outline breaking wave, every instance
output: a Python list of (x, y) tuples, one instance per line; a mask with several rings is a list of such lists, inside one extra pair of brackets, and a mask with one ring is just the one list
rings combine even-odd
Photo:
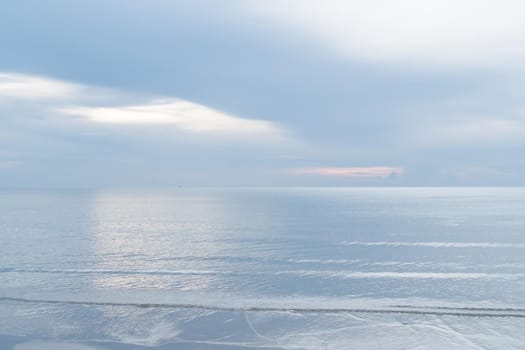
[(493, 273), (471, 272), (431, 272), (409, 271), (363, 271), (341, 270), (294, 270), (272, 271), (252, 271), (248, 272), (223, 270), (131, 270), (109, 269), (29, 269), (7, 268), (0, 268), (0, 273), (33, 273), (62, 274), (66, 275), (73, 274), (118, 275), (139, 275), (162, 276), (221, 276), (252, 276), (256, 275), (265, 276), (278, 276), (283, 275), (303, 277), (312, 277), (330, 279), (504, 279), (525, 277), (524, 273)]
[(1, 302), (45, 304), (79, 305), (86, 306), (103, 306), (147, 308), (190, 309), (198, 309), (219, 311), (240, 312), (283, 312), (306, 313), (366, 313), (389, 314), (403, 314), (426, 315), (473, 317), (504, 317), (525, 318), (525, 308), (493, 308), (471, 307), (431, 306), (405, 305), (396, 305), (377, 307), (335, 307), (331, 308), (313, 307), (287, 307), (267, 305), (266, 306), (246, 305), (241, 305), (233, 306), (225, 305), (182, 303), (147, 303), (100, 301), (72, 300), (42, 299), (35, 299), (12, 297), (0, 297)]
[(501, 243), (479, 242), (403, 242), (389, 241), (371, 242), (349, 241), (343, 241), (340, 245), (349, 246), (377, 246), (400, 247), (424, 247), (447, 248), (518, 248), (522, 249), (525, 248), (525, 244), (521, 243)]

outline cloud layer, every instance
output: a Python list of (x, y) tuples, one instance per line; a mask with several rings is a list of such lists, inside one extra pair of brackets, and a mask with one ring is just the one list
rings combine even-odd
[[(46, 77), (12, 73), (0, 72), (0, 101), (9, 102), (15, 105), (19, 104), (36, 103), (40, 101), (51, 100), (52, 104), (46, 107), (40, 106), (40, 111), (48, 114), (59, 113), (81, 117), (83, 121), (103, 124), (128, 125), (146, 125), (171, 126), (182, 132), (191, 133), (223, 134), (248, 136), (253, 134), (273, 136), (279, 135), (284, 137), (284, 131), (273, 122), (237, 117), (200, 104), (180, 99), (168, 98), (148, 100), (146, 96), (139, 97), (146, 102), (139, 104), (120, 106), (113, 106), (121, 101), (126, 94), (124, 92), (67, 82)], [(82, 104), (89, 99), (90, 105)]]
[(39, 100), (53, 99), (64, 100), (79, 96), (82, 89), (79, 85), (39, 76), (19, 74), (6, 72), (0, 72), (0, 99), (16, 99)]
[(76, 107), (60, 109), (63, 113), (85, 117), (89, 121), (99, 123), (130, 125), (171, 125), (184, 132), (199, 133), (254, 134), (261, 134), (276, 135), (284, 132), (275, 125), (269, 121), (240, 118), (198, 104), (183, 100), (155, 100), (145, 104), (114, 107)]
[(264, 17), (271, 18), (290, 28), (300, 31), (325, 43), (332, 49), (351, 57), (355, 56), (369, 59), (423, 61), (428, 63), (473, 64), (499, 63), (512, 61), (517, 62), (525, 58), (525, 33), (523, 23), (525, 23), (525, 4), (519, 0), (485, 1), (465, 0), (460, 1), (446, 0), (432, 0), (428, 1), (406, 0), (393, 1), (385, 0), (357, 1), (331, 0), (326, 1), (304, 0), (289, 0), (284, 3), (274, 1), (248, 2), (243, 9), (248, 13), (254, 13)]
[(524, 5), (516, 0), (488, 1), (395, 1), (289, 0), (277, 1), (225, 0), (219, 7), (213, 0), (131, 2), (124, 0), (96, 0), (81, 3), (64, 0), (50, 0), (53, 5), (34, 2), (19, 1), (6, 3), (0, 14), (0, 40), (4, 46), (0, 58), (0, 183), (9, 186), (149, 184), (225, 185), (496, 185), (525, 184), (525, 104)]

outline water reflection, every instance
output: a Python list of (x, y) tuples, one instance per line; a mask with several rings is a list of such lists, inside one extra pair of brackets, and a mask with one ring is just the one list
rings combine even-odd
[[(222, 227), (228, 214), (220, 199), (211, 195), (189, 194), (182, 191), (165, 195), (157, 193), (130, 193), (107, 192), (98, 194), (93, 203), (94, 225), (93, 229), (94, 241), (95, 268), (109, 272), (97, 275), (92, 282), (99, 288), (165, 288), (183, 290), (200, 290), (208, 288), (217, 276), (191, 273), (201, 271), (224, 269), (218, 262), (199, 258), (220, 255), (234, 242), (225, 239)], [(144, 273), (125, 273), (125, 271), (141, 271)], [(110, 273), (123, 270), (122, 274)]]

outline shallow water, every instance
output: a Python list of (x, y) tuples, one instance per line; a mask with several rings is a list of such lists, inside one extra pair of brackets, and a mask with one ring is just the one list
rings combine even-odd
[(201, 349), (239, 349), (262, 348), (307, 349), (375, 348), (402, 349), (520, 349), (525, 342), (525, 275), (525, 188), (280, 188), (274, 189), (184, 189), (77, 191), (0, 191), (0, 343), (9, 348), (57, 347), (56, 341), (72, 348), (92, 347), (110, 349), (151, 347)]

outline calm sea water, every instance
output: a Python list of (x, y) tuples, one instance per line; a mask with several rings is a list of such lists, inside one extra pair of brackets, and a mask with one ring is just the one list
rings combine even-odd
[(295, 188), (291, 189), (182, 189), (127, 191), (0, 191), (0, 342), (5, 348), (29, 349), (39, 342), (65, 342), (111, 349), (153, 347), (195, 349), (488, 349), (525, 349), (525, 219), (525, 188)]

